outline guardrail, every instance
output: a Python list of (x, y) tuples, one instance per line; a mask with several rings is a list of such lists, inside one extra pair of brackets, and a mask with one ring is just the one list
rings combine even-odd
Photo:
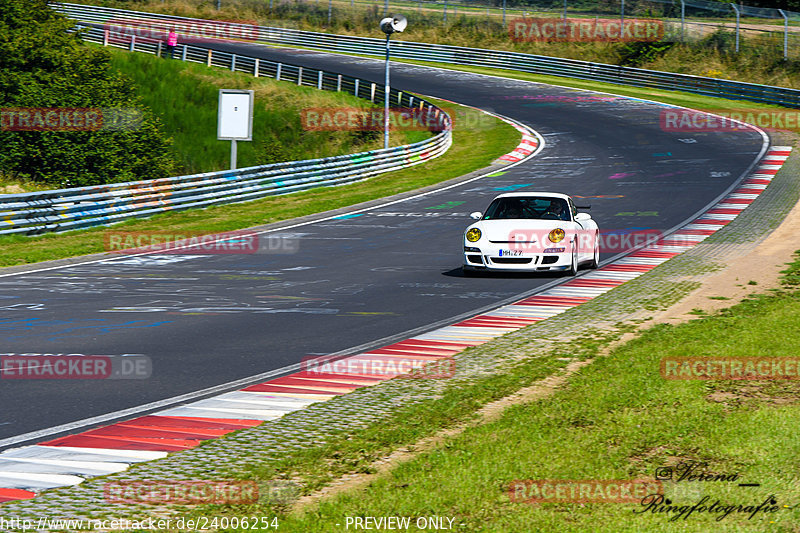
[[(441, 124), (444, 130), (426, 140), (403, 146), (326, 158), (279, 163), (233, 170), (149, 180), (0, 196), (0, 234), (20, 234), (33, 235), (49, 232), (60, 232), (113, 223), (132, 218), (149, 216), (161, 212), (252, 200), (272, 195), (286, 194), (317, 187), (346, 184), (377, 174), (418, 164), (443, 154), (451, 145), (450, 117), (443, 110), (416, 96), (392, 88), (389, 101), (394, 105), (416, 109), (434, 115), (428, 123)], [(332, 91), (342, 91), (383, 104), (384, 88), (368, 81), (339, 74), (192, 46), (180, 45), (177, 56), (184, 60), (212, 65)], [(85, 39), (135, 51), (158, 54), (162, 51), (162, 42), (132, 37), (129, 42), (108, 42), (107, 33), (98, 28), (87, 28)]]
[[(606, 82), (615, 84), (683, 91), (717, 97), (781, 105), (800, 109), (800, 90), (681, 74), (513, 52), (404, 41), (398, 39), (392, 42), (392, 58), (420, 60), (468, 66), (486, 67)], [(384, 52), (382, 39), (338, 35), (276, 27), (257, 26), (258, 32), (255, 42), (293, 46), (329, 51), (381, 56)], [(140, 22), (149, 19), (155, 22), (161, 21), (166, 29), (167, 21), (180, 22), (200, 21), (192, 18), (66, 3), (52, 5), (58, 11), (80, 21), (98, 24), (104, 24), (110, 21), (135, 20)], [(244, 29), (253, 29), (247, 25), (240, 25)]]

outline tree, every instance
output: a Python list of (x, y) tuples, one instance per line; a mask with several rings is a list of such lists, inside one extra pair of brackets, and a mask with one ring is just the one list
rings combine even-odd
[[(168, 149), (170, 141), (162, 134), (160, 122), (149, 110), (140, 104), (133, 85), (110, 66), (110, 56), (106, 50), (84, 43), (67, 18), (50, 9), (48, 0), (0, 0), (0, 107), (5, 119), (0, 122), (0, 172), (65, 187), (166, 177), (173, 170), (174, 164)], [(101, 110), (106, 120), (100, 128), (86, 128), (82, 131), (36, 131), (10, 131), (11, 121), (21, 118), (13, 113), (13, 108), (43, 108), (42, 113), (67, 109)], [(121, 112), (126, 116), (138, 116), (142, 119), (124, 124), (109, 124), (107, 119)]]

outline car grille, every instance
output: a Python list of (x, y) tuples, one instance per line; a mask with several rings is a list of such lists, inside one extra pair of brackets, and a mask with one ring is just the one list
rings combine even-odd
[(500, 264), (527, 264), (531, 262), (532, 258), (508, 257), (509, 258), (503, 257), (492, 257), (491, 260), (493, 263)]

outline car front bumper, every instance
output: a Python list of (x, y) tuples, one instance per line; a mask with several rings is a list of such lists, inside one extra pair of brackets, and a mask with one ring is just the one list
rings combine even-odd
[(553, 253), (523, 253), (519, 255), (503, 255), (500, 249), (483, 246), (464, 245), (464, 268), (479, 270), (506, 271), (562, 271), (570, 268), (572, 261), (572, 253), (568, 251)]

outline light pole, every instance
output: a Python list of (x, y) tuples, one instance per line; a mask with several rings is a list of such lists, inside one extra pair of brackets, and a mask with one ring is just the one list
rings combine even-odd
[(407, 19), (401, 15), (394, 15), (380, 20), (380, 28), (386, 35), (385, 83), (384, 110), (384, 148), (388, 150), (389, 144), (389, 112), (390, 90), (390, 76), (389, 72), (390, 50), (390, 37), (392, 33), (399, 32), (403, 32), (407, 25)]
[(789, 19), (785, 11), (781, 9), (777, 9), (784, 18), (784, 30), (783, 53), (783, 57), (785, 61), (788, 57), (788, 21)]

